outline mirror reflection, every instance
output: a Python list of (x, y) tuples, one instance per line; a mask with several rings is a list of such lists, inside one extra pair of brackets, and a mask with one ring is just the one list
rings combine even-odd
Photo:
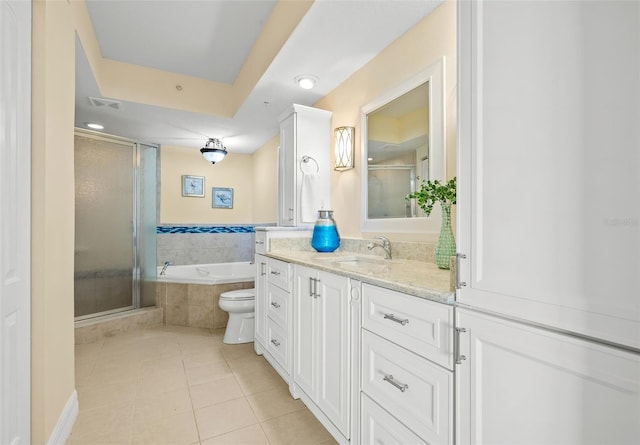
[(362, 107), (361, 112), (363, 174), (362, 179), (362, 232), (392, 232), (425, 233), (438, 228), (432, 221), (434, 217), (427, 218), (414, 201), (407, 202), (404, 197), (419, 188), (423, 180), (444, 180), (446, 165), (444, 127), (444, 56), (422, 71)]
[(368, 174), (368, 218), (398, 218), (422, 216), (422, 211), (416, 206), (414, 201), (408, 201), (403, 198), (408, 194), (414, 192), (423, 180), (429, 179), (429, 82), (426, 82), (368, 114), (367, 118)]

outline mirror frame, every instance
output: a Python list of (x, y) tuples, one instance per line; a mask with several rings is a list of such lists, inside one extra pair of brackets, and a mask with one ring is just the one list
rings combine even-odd
[(361, 163), (362, 167), (361, 182), (361, 232), (433, 233), (438, 233), (440, 222), (440, 208), (436, 206), (430, 217), (368, 219), (368, 132), (367, 115), (426, 82), (429, 82), (429, 175), (432, 180), (437, 179), (441, 181), (445, 180), (446, 165), (444, 79), (445, 61), (444, 55), (425, 69), (361, 107)]

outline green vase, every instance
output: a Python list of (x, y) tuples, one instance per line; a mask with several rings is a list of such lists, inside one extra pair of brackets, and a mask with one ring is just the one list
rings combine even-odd
[(451, 203), (445, 203), (441, 202), (442, 216), (442, 220), (440, 233), (436, 250), (436, 265), (441, 269), (450, 269), (450, 257), (455, 256), (456, 254), (456, 246), (451, 224)]

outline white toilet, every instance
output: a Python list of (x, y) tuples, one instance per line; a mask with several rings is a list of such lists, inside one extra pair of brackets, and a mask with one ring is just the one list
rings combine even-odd
[(228, 313), (229, 317), (223, 340), (225, 344), (236, 344), (254, 342), (254, 321), (255, 317), (254, 313), (255, 303), (255, 288), (223, 292), (220, 296), (218, 304), (220, 308)]

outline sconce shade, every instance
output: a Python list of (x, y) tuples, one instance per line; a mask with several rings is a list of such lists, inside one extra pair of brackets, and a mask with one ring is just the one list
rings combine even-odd
[(200, 149), (200, 151), (205, 159), (213, 164), (214, 164), (224, 159), (227, 154), (226, 147), (224, 147), (220, 140), (215, 138), (209, 138), (204, 147)]
[(339, 127), (335, 129), (335, 164), (334, 169), (338, 171), (343, 171), (354, 167), (354, 137), (355, 127), (345, 127)]

